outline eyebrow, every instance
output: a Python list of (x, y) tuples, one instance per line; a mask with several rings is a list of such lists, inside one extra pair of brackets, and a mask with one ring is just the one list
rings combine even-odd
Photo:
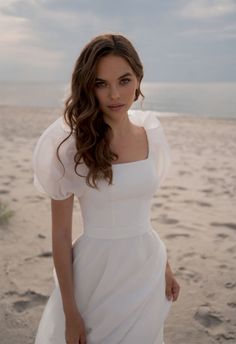
[[(126, 73), (118, 78), (119, 79), (121, 79), (128, 76), (132, 76), (132, 74), (128, 72), (129, 73)], [(105, 80), (100, 78), (96, 78), (96, 81), (107, 81)]]

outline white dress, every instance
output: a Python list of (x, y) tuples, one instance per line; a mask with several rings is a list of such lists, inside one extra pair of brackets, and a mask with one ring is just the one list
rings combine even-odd
[[(33, 155), (34, 183), (37, 189), (54, 199), (60, 200), (65, 199), (74, 194), (79, 200), (83, 222), (83, 234), (76, 239), (73, 244), (73, 265), (75, 298), (87, 329), (87, 344), (163, 344), (163, 332), (164, 322), (169, 312), (172, 302), (167, 299), (165, 293), (165, 269), (167, 258), (166, 247), (151, 224), (150, 213), (153, 197), (164, 179), (171, 164), (170, 150), (162, 127), (160, 122), (153, 113), (129, 110), (129, 118), (134, 124), (145, 127), (147, 136), (149, 148), (148, 159), (113, 165), (113, 185), (109, 186), (106, 181), (99, 181), (99, 190), (90, 187), (85, 183), (85, 179), (74, 173), (73, 158), (75, 151), (75, 142), (73, 134), (61, 147), (60, 156), (66, 170), (62, 179), (63, 169), (56, 157), (56, 147), (68, 134), (68, 128), (61, 116), (46, 129), (40, 137), (36, 145)], [(60, 291), (55, 269), (53, 270), (55, 287), (46, 305), (38, 327), (35, 344), (65, 344), (65, 322)], [(79, 166), (78, 172), (84, 174), (88, 170), (84, 164)]]

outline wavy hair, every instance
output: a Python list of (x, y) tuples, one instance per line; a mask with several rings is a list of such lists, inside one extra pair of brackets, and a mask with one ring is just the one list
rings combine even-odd
[(75, 64), (74, 69), (72, 74), (70, 94), (65, 101), (65, 106), (63, 114), (65, 121), (70, 126), (70, 134), (61, 142), (57, 148), (57, 156), (64, 168), (64, 166), (59, 156), (59, 149), (62, 143), (64, 142), (73, 134), (75, 135), (76, 153), (74, 157), (75, 169), (76, 174), (82, 176), (77, 171), (77, 166), (84, 162), (88, 168), (88, 173), (86, 177), (86, 184), (92, 187), (98, 188), (97, 183), (98, 179), (103, 179), (107, 180), (109, 184), (112, 184), (113, 177), (112, 168), (112, 161), (119, 156), (111, 151), (108, 132), (112, 128), (104, 121), (94, 90), (96, 75), (96, 68), (98, 63), (101, 58), (110, 54), (124, 58), (129, 64), (139, 81), (139, 86), (135, 93), (134, 101), (136, 101), (140, 95), (145, 98), (140, 89), (140, 83), (143, 77), (143, 67), (139, 57), (132, 43), (125, 37), (119, 34), (104, 34), (95, 37), (84, 47)]

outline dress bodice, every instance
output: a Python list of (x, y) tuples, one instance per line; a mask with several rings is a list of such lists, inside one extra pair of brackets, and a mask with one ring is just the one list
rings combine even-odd
[[(158, 186), (158, 180), (154, 162), (150, 155), (147, 159), (130, 163), (118, 164), (113, 166), (113, 184), (108, 186), (104, 181), (99, 182), (99, 191), (90, 187), (86, 187), (85, 191), (80, 200), (80, 204), (84, 226), (84, 232), (89, 235), (97, 237), (98, 233), (104, 237), (110, 236), (110, 232), (115, 231), (117, 236), (130, 236), (138, 231), (146, 231), (150, 223), (150, 211), (152, 198)], [(115, 235), (112, 232), (112, 237)]]

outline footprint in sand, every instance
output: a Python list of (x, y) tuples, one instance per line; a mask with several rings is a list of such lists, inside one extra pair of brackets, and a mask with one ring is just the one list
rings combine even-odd
[(236, 282), (227, 282), (223, 285), (228, 289), (232, 289), (236, 287)]
[(44, 200), (45, 200), (45, 196), (35, 195), (37, 196), (34, 196), (35, 199), (39, 201)]
[(43, 305), (47, 302), (48, 298), (48, 296), (43, 295), (30, 290), (28, 290), (24, 293), (21, 293), (23, 294), (14, 291), (10, 291), (4, 294), (6, 296), (17, 296), (21, 298), (23, 298), (23, 300), (20, 300), (13, 302), (13, 308), (19, 313), (31, 308), (35, 307), (39, 305)]
[(223, 239), (227, 238), (230, 236), (228, 234), (222, 233), (218, 233), (217, 236)]
[(197, 201), (196, 204), (204, 207), (211, 207), (213, 206), (209, 203), (201, 201)]
[(213, 193), (214, 190), (211, 188), (207, 188), (209, 189), (203, 189), (199, 191), (201, 191), (208, 194), (209, 193)]
[(168, 218), (165, 216), (160, 216), (159, 221), (162, 223), (167, 224), (171, 224), (169, 225), (173, 224), (177, 224), (180, 222), (176, 219), (170, 218)]
[[(202, 305), (198, 308), (193, 317), (193, 318), (201, 324), (205, 329), (206, 333), (216, 340), (221, 342), (222, 344), (221, 340), (234, 340), (236, 339), (236, 334), (234, 330), (228, 323), (231, 323), (230, 319), (224, 319), (221, 313), (218, 312), (214, 310), (210, 307), (209, 303)], [(235, 307), (236, 306), (235, 302), (233, 307)], [(231, 343), (235, 343), (235, 341), (234, 342)]]
[(157, 208), (162, 207), (163, 204), (161, 203), (154, 203), (153, 206), (155, 207), (159, 207)]
[(168, 199), (170, 196), (168, 195), (160, 195), (159, 197)]
[(7, 177), (11, 180), (15, 180), (16, 178), (16, 176), (12, 175), (8, 175)]
[(52, 252), (48, 251), (49, 252), (44, 252), (38, 255), (37, 257), (47, 257), (45, 258), (49, 257), (52, 257)]
[(0, 194), (2, 195), (3, 194), (8, 194), (9, 192), (9, 190), (0, 190)]
[(236, 308), (236, 302), (228, 302), (227, 305), (232, 308)]
[(211, 309), (210, 308), (210, 307), (206, 305), (201, 305), (197, 310), (194, 315), (194, 319), (198, 321), (201, 325), (207, 328), (217, 327), (217, 326), (221, 325), (224, 321), (221, 315)]
[(164, 185), (163, 187), (162, 185), (162, 190), (167, 190), (172, 189), (172, 187)]
[(195, 282), (199, 282), (201, 279), (201, 275), (197, 272), (189, 270), (187, 270), (184, 266), (180, 266), (176, 272), (176, 275), (178, 275), (184, 279), (188, 281), (191, 280)]
[(226, 227), (231, 229), (236, 230), (236, 223), (225, 223), (211, 222), (210, 225), (214, 227)]
[[(225, 340), (232, 340), (230, 339), (235, 340), (236, 338), (236, 334), (233, 332), (230, 333), (230, 332), (226, 333), (222, 333), (216, 336), (216, 340), (218, 341), (222, 339)], [(236, 341), (232, 342), (235, 343), (235, 342)]]
[(215, 171), (218, 170), (214, 167), (205, 167), (205, 170), (211, 171)]
[(189, 200), (184, 200), (183, 203), (191, 204), (195, 204), (203, 207), (212, 207), (212, 205), (210, 203), (201, 201)]
[(220, 264), (218, 267), (221, 269), (228, 269), (228, 265), (224, 264)]
[(41, 239), (45, 239), (46, 237), (46, 236), (40, 233), (39, 233), (37, 237)]
[(184, 170), (180, 170), (179, 172), (178, 170), (178, 174), (181, 176), (186, 175), (191, 175), (191, 172), (189, 172)]
[(185, 191), (183, 190), (187, 190), (187, 188), (179, 186), (176, 186), (175, 189)]
[(178, 237), (190, 237), (190, 235), (186, 233), (171, 233), (173, 234), (169, 234), (164, 237), (167, 239), (172, 239)]
[(195, 252), (187, 252), (183, 254), (182, 253), (182, 258), (188, 257), (192, 257), (197, 255), (197, 253)]
[(232, 254), (236, 252), (236, 245), (234, 245), (228, 248), (227, 249), (226, 251)]

